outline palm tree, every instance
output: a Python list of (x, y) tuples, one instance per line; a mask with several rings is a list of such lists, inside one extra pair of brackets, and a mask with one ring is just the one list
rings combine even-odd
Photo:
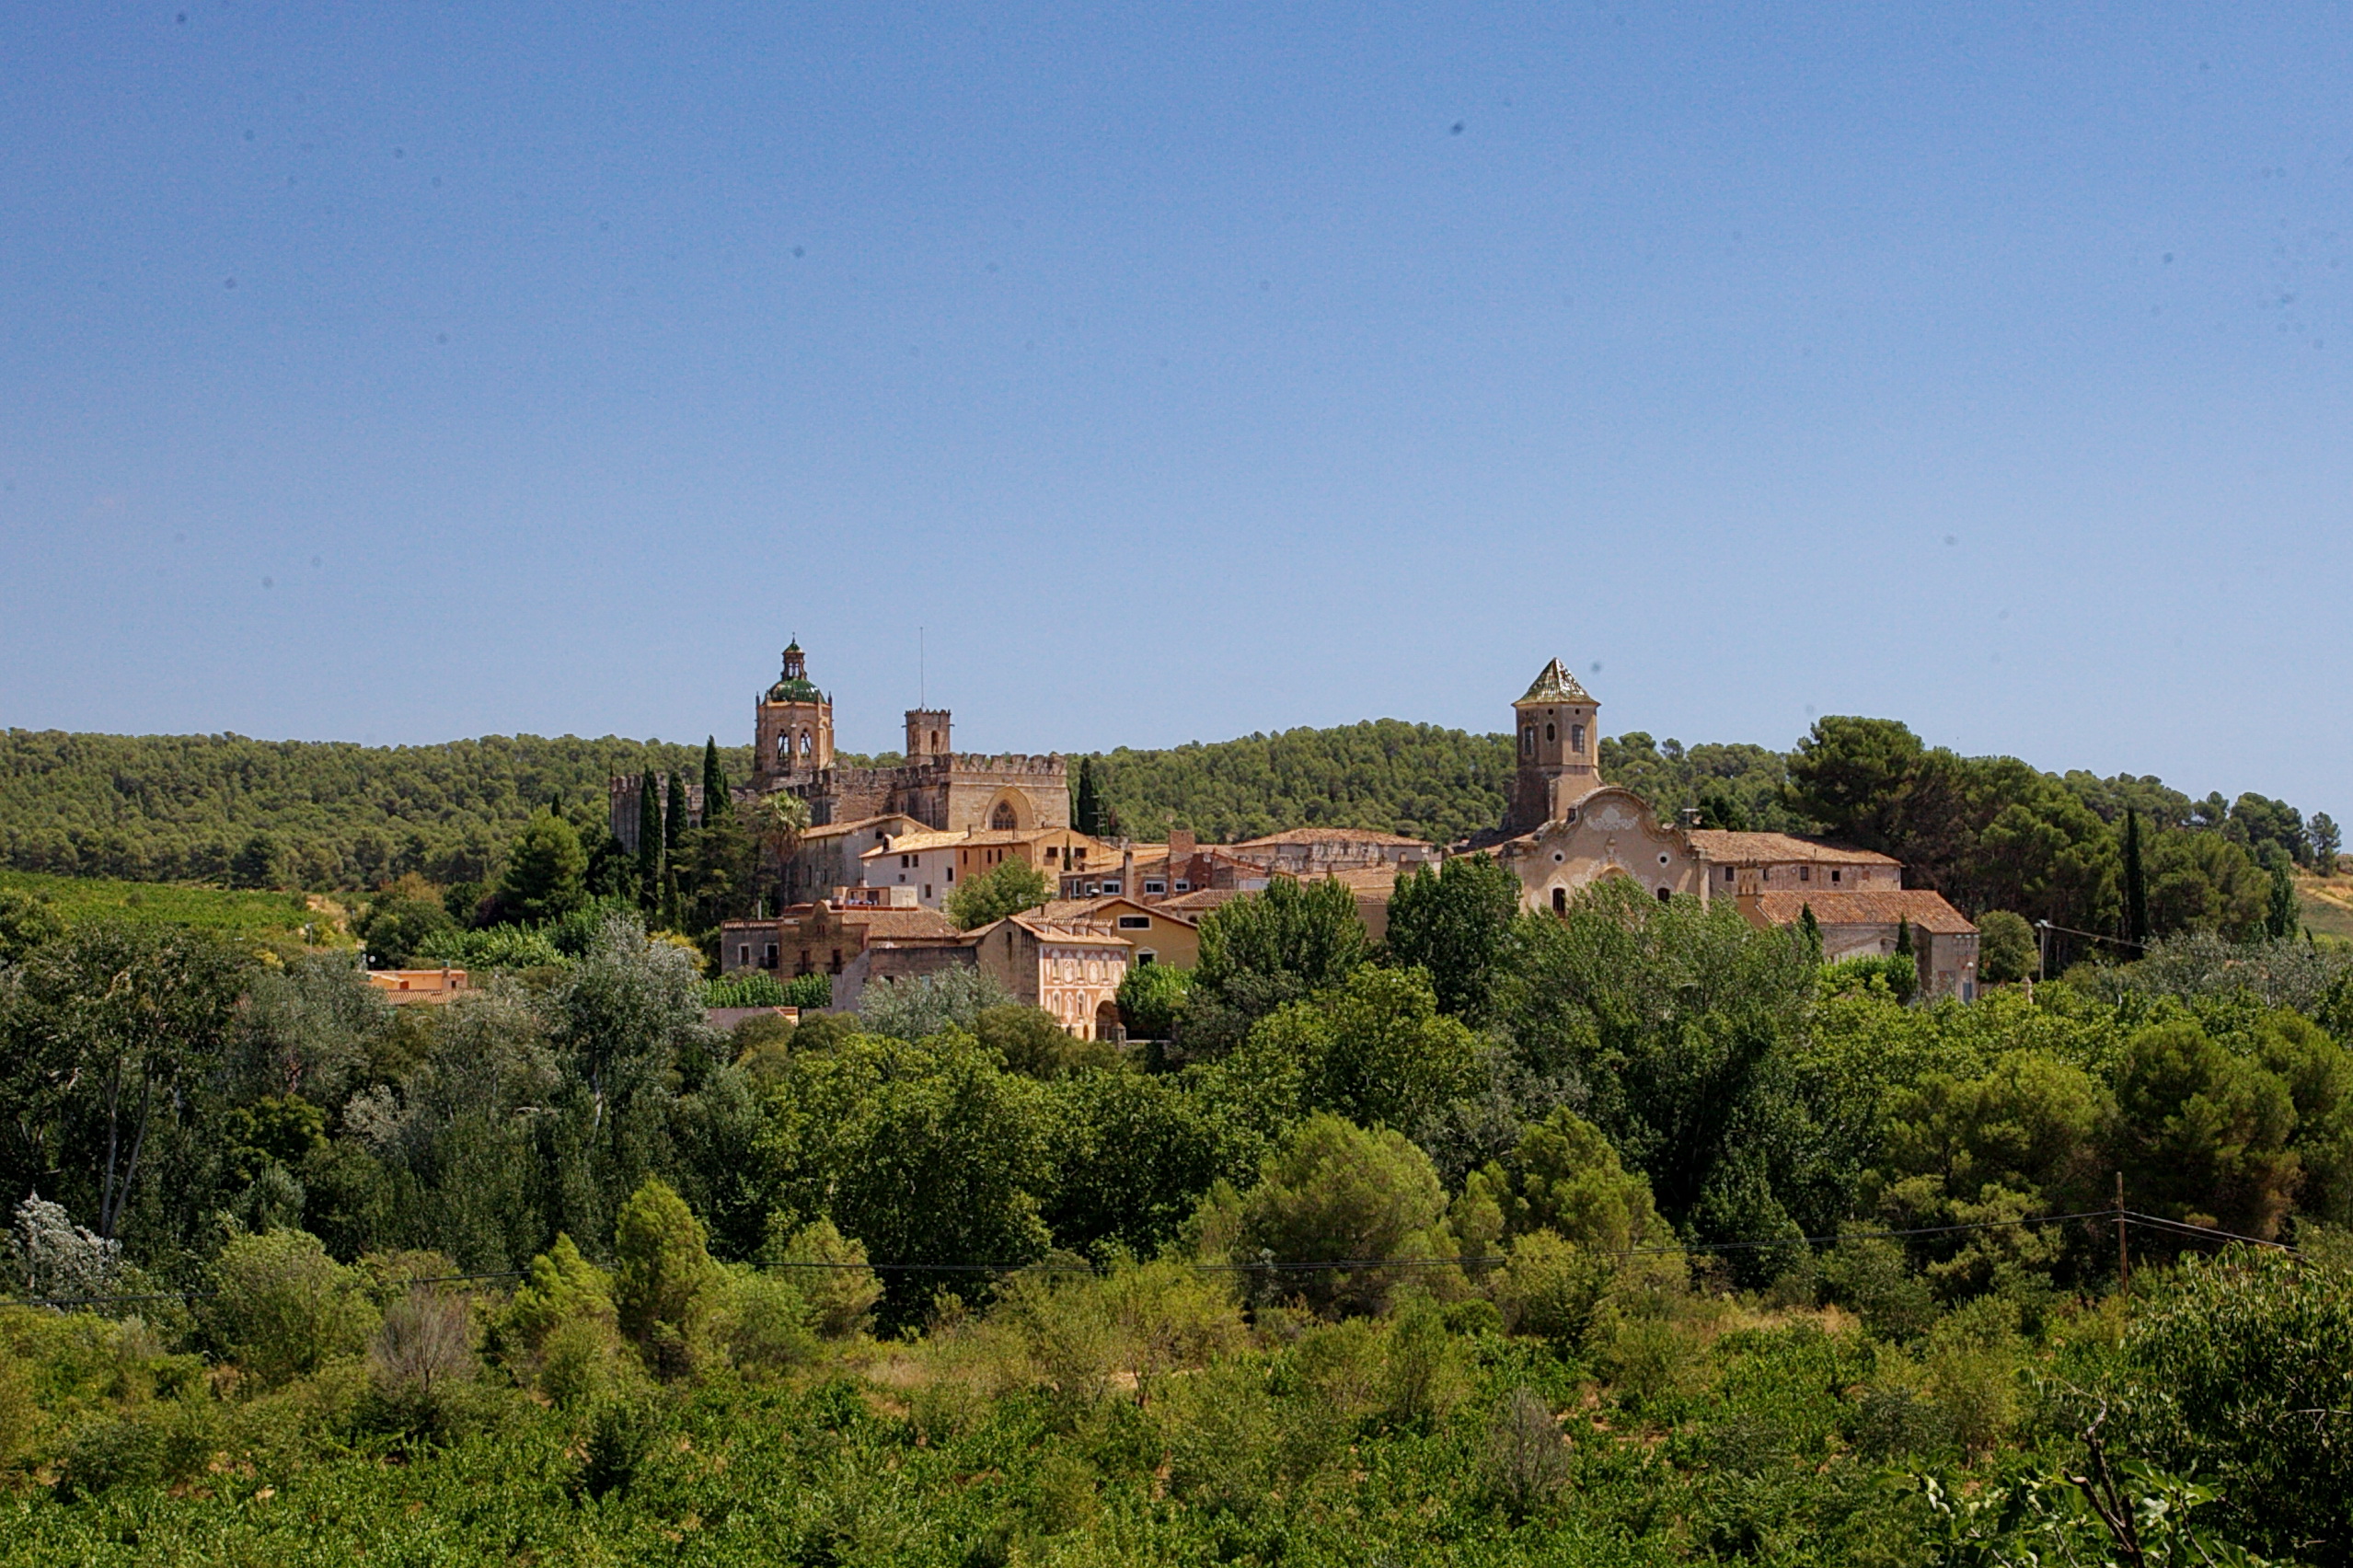
[[(774, 858), (780, 880), (811, 821), (808, 804), (802, 797), (779, 790), (763, 797), (754, 811), (754, 829), (764, 848)], [(786, 896), (780, 888), (779, 907)]]

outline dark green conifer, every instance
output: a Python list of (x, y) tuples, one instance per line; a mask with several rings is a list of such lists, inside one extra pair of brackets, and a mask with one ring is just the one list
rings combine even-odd
[(1894, 951), (1896, 955), (1909, 957), (1913, 956), (1915, 951), (1913, 934), (1908, 917), (1899, 917), (1898, 928), (1896, 936)]
[(703, 817), (707, 824), (728, 813), (731, 804), (726, 777), (721, 767), (714, 737), (707, 737), (702, 771), (703, 799)]
[(2145, 945), (2150, 936), (2146, 880), (2140, 828), (2137, 810), (2128, 809), (2123, 855), (2124, 864), (2126, 938), (2137, 949)]
[(1091, 757), (1082, 757), (1077, 787), (1075, 814), (1078, 831), (1095, 836), (1102, 836), (1104, 831), (1102, 805), (1092, 766)]
[(1802, 939), (1815, 960), (1819, 963), (1823, 950), (1823, 938), (1818, 920), (1808, 903), (1802, 906), (1798, 928)]
[(638, 816), (637, 867), (640, 907), (651, 913), (655, 907), (659, 894), (663, 843), (663, 816), (659, 796), (659, 781), (656, 773), (649, 767), (640, 776)]
[(688, 798), (681, 773), (673, 769), (668, 775), (663, 816), (663, 845), (666, 861), (675, 859), (683, 834), (688, 825)]

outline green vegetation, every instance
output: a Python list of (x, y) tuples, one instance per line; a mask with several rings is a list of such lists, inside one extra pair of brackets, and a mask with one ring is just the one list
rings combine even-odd
[[(2133, 1516), (2143, 1562), (2347, 1563), (2347, 1368), (2353, 1364), (2353, 957), (2302, 942), (2158, 938), (2149, 958), (1960, 1004), (1906, 1004), (1885, 971), (1825, 970), (1802, 937), (1604, 884), (1560, 917), (1520, 915), (1471, 859), (1401, 889), (1386, 949), (1368, 945), (1344, 889), (1281, 883), (1216, 911), (1192, 979), (1133, 979), (1122, 1005), (1163, 1025), (1150, 1063), (1070, 1036), (969, 969), (867, 989), (862, 1010), (705, 1029), (712, 983), (625, 897), (500, 933), (545, 951), (446, 1007), (391, 1009), (342, 952), (256, 958), (220, 936), (174, 927), (60, 922), (0, 966), (0, 1192), (10, 1223), (0, 1316), (0, 1562), (698, 1560), (791, 1562), (1982, 1562), (2126, 1561), (2097, 1508)], [(2136, 1212), (2128, 1300), (2108, 1202), (2117, 1172)], [(2297, 1242), (2301, 1256), (2255, 1255), (2220, 1233)]]
[(314, 902), (303, 894), (213, 888), (0, 870), (0, 901), (15, 894), (27, 903), (40, 905), (66, 925), (98, 921), (124, 925), (180, 927), (208, 931), (242, 944), (300, 943), (319, 946), (349, 941), (340, 907), (329, 901)]
[(1010, 859), (959, 885), (946, 897), (943, 913), (960, 930), (973, 930), (1010, 915), (1038, 908), (1055, 894), (1044, 871), (1021, 859)]

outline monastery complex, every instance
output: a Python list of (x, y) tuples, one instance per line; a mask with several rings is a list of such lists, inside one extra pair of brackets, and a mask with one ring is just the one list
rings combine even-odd
[[(1082, 1038), (1117, 1033), (1116, 989), (1133, 965), (1194, 963), (1203, 914), (1277, 877), (1337, 880), (1349, 886), (1376, 940), (1399, 874), (1458, 853), (1490, 853), (1518, 877), (1523, 908), (1564, 912), (1579, 889), (1606, 879), (1623, 879), (1662, 901), (1685, 894), (1706, 904), (1726, 899), (1759, 928), (1796, 926), (1811, 912), (1828, 960), (1892, 953), (1908, 927), (1924, 994), (1975, 999), (1978, 929), (1935, 891), (1903, 887), (1903, 867), (1890, 857), (1789, 835), (1704, 829), (1695, 811), (1662, 822), (1644, 800), (1599, 777), (1598, 703), (1556, 659), (1513, 706), (1517, 765), (1505, 823), (1453, 847), (1355, 828), (1304, 827), (1230, 845), (1205, 845), (1180, 828), (1158, 845), (1101, 839), (1073, 826), (1068, 765), (1063, 755), (957, 754), (946, 709), (905, 712), (904, 761), (887, 767), (843, 767), (835, 760), (832, 699), (811, 681), (798, 643), (785, 650), (781, 677), (755, 699), (754, 778), (732, 793), (746, 809), (780, 791), (805, 801), (810, 824), (779, 869), (787, 905), (774, 914), (721, 927), (721, 970), (832, 974), (836, 1008), (854, 1008), (866, 984), (971, 966), (993, 974), (1018, 1001), (1044, 1008)], [(1061, 896), (974, 931), (959, 931), (941, 911), (954, 887), (1013, 859), (1038, 868)], [(636, 848), (640, 779), (611, 781), (611, 827), (626, 847)], [(682, 807), (698, 821), (703, 803), (692, 784)]]

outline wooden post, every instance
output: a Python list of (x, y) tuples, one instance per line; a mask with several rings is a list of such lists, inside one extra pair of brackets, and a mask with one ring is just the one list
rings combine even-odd
[(2130, 1281), (2128, 1253), (2127, 1246), (2127, 1225), (2122, 1176), (2119, 1170), (2116, 1175), (2116, 1222), (2121, 1289), (2128, 1296)]

